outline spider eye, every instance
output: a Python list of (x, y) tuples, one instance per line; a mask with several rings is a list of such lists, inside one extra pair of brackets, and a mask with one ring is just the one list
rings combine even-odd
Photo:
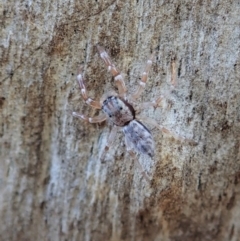
[(122, 107), (118, 108), (121, 110), (124, 108)]
[(112, 116), (110, 113), (109, 115), (110, 119)]

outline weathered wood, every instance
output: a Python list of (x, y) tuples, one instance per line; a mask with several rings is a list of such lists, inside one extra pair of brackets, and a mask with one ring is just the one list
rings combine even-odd
[[(0, 240), (48, 241), (59, 240), (97, 240), (136, 240), (140, 241), (159, 240), (205, 240), (240, 240), (240, 70), (240, 1), (193, 1), (187, 0), (161, 1), (145, 0), (127, 1), (95, 1), (91, 0), (73, 1), (10, 1), (1, 2), (0, 59), (0, 205)], [(99, 158), (110, 129), (101, 125), (89, 124), (71, 116), (73, 110), (92, 116), (98, 113), (87, 107), (81, 97), (76, 77), (78, 66), (84, 62), (85, 83), (91, 97), (100, 98), (103, 93), (116, 88), (96, 50), (97, 42), (106, 48), (125, 77), (128, 90), (135, 90), (145, 61), (152, 50), (156, 49), (156, 58), (141, 101), (150, 101), (167, 92), (172, 78), (177, 77), (177, 85), (171, 95), (171, 101), (162, 108), (146, 111), (146, 115), (154, 118), (161, 124), (179, 134), (198, 141), (198, 145), (194, 146), (176, 140), (156, 130), (152, 130), (156, 144), (156, 154), (153, 161), (143, 157), (139, 158), (151, 177), (151, 182), (147, 183), (125, 149), (122, 132), (117, 136), (114, 146), (107, 155), (105, 164), (100, 163)]]

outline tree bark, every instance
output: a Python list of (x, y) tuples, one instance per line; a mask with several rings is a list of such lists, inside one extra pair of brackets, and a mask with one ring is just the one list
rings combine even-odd
[[(118, 240), (159, 241), (196, 240), (240, 240), (240, 64), (240, 1), (197, 0), (167, 1), (140, 0), (132, 1), (115, 0), (47, 1), (10, 1), (1, 2), (1, 25), (0, 106), (1, 112), (0, 127), (0, 240), (48, 241), (59, 240), (78, 240), (85, 241)], [(96, 44), (100, 44), (108, 51), (117, 67), (124, 75), (129, 94), (135, 90), (145, 62), (152, 51), (156, 51), (156, 57), (144, 92), (139, 101), (143, 102), (154, 100), (171, 89), (171, 80), (176, 78), (176, 86), (161, 108), (146, 110), (144, 114), (156, 120), (160, 124), (177, 134), (196, 141), (197, 145), (190, 145), (188, 141), (180, 141), (150, 126), (155, 142), (155, 156), (153, 160), (138, 154), (139, 161), (149, 174), (151, 181), (147, 182), (126, 150), (123, 133), (119, 133), (103, 164), (99, 160), (109, 133), (109, 125), (90, 124), (72, 117), (71, 112), (76, 111), (91, 116), (97, 115), (98, 111), (88, 108), (82, 99), (76, 77), (78, 66), (84, 64), (85, 83), (90, 96), (99, 99), (104, 93), (116, 88), (96, 49)]]

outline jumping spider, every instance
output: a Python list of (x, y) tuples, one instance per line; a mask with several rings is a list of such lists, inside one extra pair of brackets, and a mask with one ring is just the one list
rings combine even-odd
[[(127, 150), (133, 157), (136, 153), (145, 154), (152, 158), (154, 155), (154, 143), (152, 135), (148, 128), (143, 123), (139, 121), (139, 119), (157, 128), (166, 133), (171, 134), (174, 138), (188, 141), (194, 143), (194, 141), (184, 138), (173, 133), (171, 131), (160, 125), (153, 119), (146, 117), (137, 118), (137, 114), (143, 109), (147, 109), (150, 107), (158, 107), (163, 98), (162, 96), (151, 102), (142, 103), (139, 109), (132, 106), (134, 105), (143, 91), (145, 87), (150, 69), (155, 55), (154, 53), (150, 56), (142, 73), (138, 88), (131, 96), (127, 97), (127, 91), (123, 77), (114, 64), (104, 48), (98, 45), (97, 48), (102, 59), (114, 78), (119, 94), (109, 94), (98, 101), (89, 98), (84, 83), (82, 66), (80, 68), (77, 76), (77, 80), (80, 86), (82, 97), (87, 104), (97, 109), (102, 109), (103, 113), (96, 117), (89, 117), (75, 112), (71, 113), (75, 116), (91, 123), (99, 123), (107, 120), (113, 126), (108, 138), (107, 143), (100, 158), (101, 161), (103, 161), (107, 152), (115, 139), (118, 129), (121, 128), (125, 136), (125, 142)], [(174, 68), (173, 72), (175, 72)]]

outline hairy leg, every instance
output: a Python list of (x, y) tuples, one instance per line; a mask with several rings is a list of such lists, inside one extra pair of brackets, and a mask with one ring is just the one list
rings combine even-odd
[(148, 102), (144, 102), (138, 105), (140, 106), (137, 107), (137, 111), (140, 111), (145, 109), (149, 109), (151, 107), (155, 108), (155, 109), (160, 106), (161, 106), (161, 102), (165, 99), (163, 96), (160, 96), (160, 97), (153, 101)]
[(98, 45), (97, 44), (97, 48), (99, 52), (101, 58), (102, 58), (108, 69), (111, 73), (113, 76), (119, 92), (119, 95), (125, 99), (126, 97), (126, 91), (127, 91), (123, 77), (119, 71), (117, 69), (113, 63), (111, 59), (107, 53), (104, 48)]
[(115, 139), (118, 129), (118, 127), (117, 126), (113, 126), (108, 137), (108, 139), (103, 151), (100, 158), (101, 162), (103, 163), (107, 152), (108, 152), (109, 149), (112, 145)]
[(149, 72), (152, 65), (153, 59), (155, 55), (155, 53), (153, 53), (149, 58), (147, 61), (146, 65), (142, 74), (141, 79), (139, 83), (139, 85), (135, 93), (133, 93), (132, 97), (131, 95), (131, 100), (136, 100), (140, 96), (144, 89), (146, 84)]
[(77, 77), (77, 80), (79, 84), (81, 91), (82, 97), (87, 104), (97, 109), (101, 109), (101, 105), (100, 101), (97, 101), (90, 98), (88, 96), (86, 88), (84, 84), (83, 73), (83, 68), (82, 65), (79, 69)]
[(106, 120), (107, 117), (105, 116), (107, 115), (101, 114), (99, 116), (93, 117), (89, 117), (85, 115), (75, 112), (72, 112), (72, 115), (86, 121), (90, 123), (100, 123)]

